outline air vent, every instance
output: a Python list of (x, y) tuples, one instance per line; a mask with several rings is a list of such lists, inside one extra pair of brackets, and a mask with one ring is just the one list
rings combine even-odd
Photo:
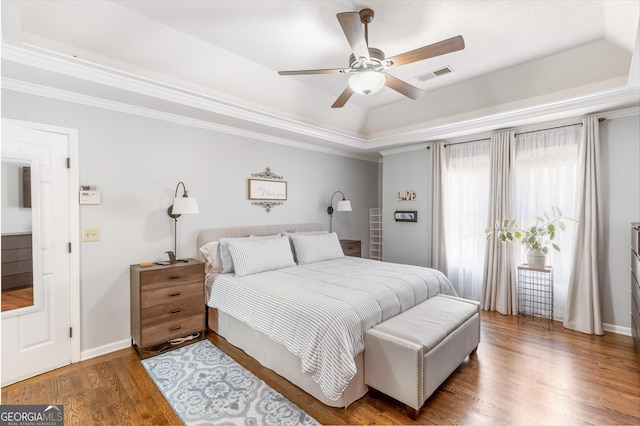
[(433, 78), (442, 76), (443, 75), (453, 72), (453, 70), (448, 66), (443, 67), (443, 68), (426, 73), (415, 77), (417, 80), (422, 81), (426, 81)]

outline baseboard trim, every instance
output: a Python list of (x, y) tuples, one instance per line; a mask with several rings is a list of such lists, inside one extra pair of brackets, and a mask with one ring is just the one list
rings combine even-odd
[(131, 340), (132, 339), (128, 338), (123, 340), (115, 342), (95, 348), (81, 352), (80, 360), (82, 361), (86, 360), (100, 356), (119, 350), (127, 348), (131, 346)]
[(623, 335), (630, 336), (632, 335), (630, 327), (624, 327), (616, 325), (603, 323), (603, 330), (607, 332), (610, 332)]

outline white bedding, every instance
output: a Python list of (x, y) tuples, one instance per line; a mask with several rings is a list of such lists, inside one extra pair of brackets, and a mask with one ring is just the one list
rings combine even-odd
[(417, 266), (396, 264), (352, 257), (342, 258), (295, 266), (236, 278), (231, 274), (213, 274), (208, 277), (208, 283), (211, 287), (207, 305), (223, 311), (273, 339), (301, 359), (303, 372), (311, 376), (326, 397), (332, 400), (338, 399), (356, 372), (355, 358), (364, 348), (364, 332), (369, 328), (439, 293), (456, 295), (455, 290), (444, 275), (436, 270)]

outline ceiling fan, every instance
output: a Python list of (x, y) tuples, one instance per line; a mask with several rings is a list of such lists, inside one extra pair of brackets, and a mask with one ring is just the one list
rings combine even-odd
[(385, 59), (384, 53), (379, 49), (368, 46), (368, 24), (372, 22), (375, 13), (370, 9), (363, 9), (359, 12), (350, 12), (338, 13), (337, 17), (353, 53), (349, 58), (349, 68), (324, 69), (289, 71), (279, 71), (278, 75), (329, 74), (335, 74), (346, 73), (353, 74), (349, 80), (349, 84), (334, 103), (331, 108), (342, 108), (353, 94), (357, 93), (365, 95), (376, 93), (386, 86), (414, 100), (418, 98), (426, 92), (405, 82), (385, 72), (387, 69), (442, 55), (464, 49), (464, 39), (460, 35), (426, 46)]

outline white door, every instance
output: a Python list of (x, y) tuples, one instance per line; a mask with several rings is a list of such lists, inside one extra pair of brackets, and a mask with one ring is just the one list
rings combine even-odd
[[(30, 167), (31, 179), (31, 206), (31, 210), (33, 274), (33, 302), (28, 306), (3, 311), (1, 315), (1, 381), (3, 386), (68, 364), (79, 360), (79, 319), (78, 246), (78, 223), (77, 200), (72, 200), (72, 186), (77, 197), (77, 168), (68, 168), (67, 158), (77, 159), (77, 134), (74, 130), (2, 119), (2, 158), (3, 166), (11, 163)], [(12, 231), (12, 217), (4, 217), (12, 210), (2, 198), (2, 234)], [(3, 186), (3, 191), (13, 190)]]

